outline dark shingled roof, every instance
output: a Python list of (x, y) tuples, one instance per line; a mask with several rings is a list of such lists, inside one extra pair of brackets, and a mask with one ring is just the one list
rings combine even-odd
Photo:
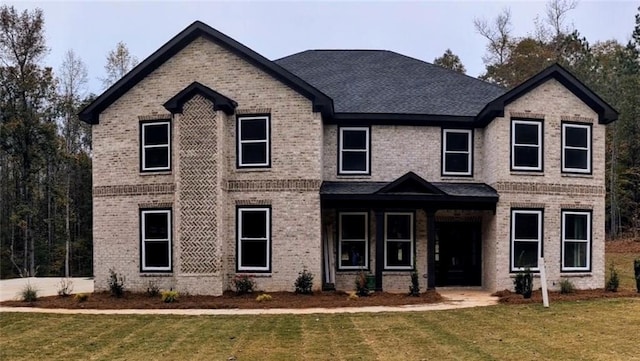
[(435, 65), (390, 51), (380, 50), (309, 50), (280, 59), (275, 62), (333, 99), (335, 113), (390, 113), (468, 116), (475, 117), (487, 103), (505, 93), (506, 89)]
[[(342, 182), (330, 181), (323, 182), (320, 190), (320, 194), (333, 195), (373, 195), (385, 186), (390, 182), (352, 182), (346, 181)], [(460, 183), (432, 182), (431, 184), (449, 196), (462, 197), (479, 197), (498, 198), (498, 192), (488, 185), (483, 183)]]

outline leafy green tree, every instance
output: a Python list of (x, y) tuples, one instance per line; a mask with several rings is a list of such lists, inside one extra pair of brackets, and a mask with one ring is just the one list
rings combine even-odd
[(466, 70), (460, 59), (458, 55), (454, 54), (450, 49), (447, 49), (442, 56), (438, 57), (434, 59), (433, 64), (455, 71), (464, 74), (466, 73)]

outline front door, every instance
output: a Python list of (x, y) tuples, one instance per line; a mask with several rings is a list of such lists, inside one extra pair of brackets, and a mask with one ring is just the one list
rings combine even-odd
[(436, 286), (481, 286), (481, 240), (480, 223), (464, 222), (438, 222), (436, 225)]

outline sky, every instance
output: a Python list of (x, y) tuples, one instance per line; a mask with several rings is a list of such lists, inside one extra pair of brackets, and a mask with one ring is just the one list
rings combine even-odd
[[(73, 49), (87, 65), (89, 77), (88, 91), (98, 94), (104, 90), (100, 79), (105, 76), (104, 68), (107, 53), (120, 41), (126, 43), (131, 53), (142, 61), (192, 22), (200, 20), (264, 56), (273, 60), (309, 49), (379, 49), (390, 50), (422, 60), (431, 62), (448, 48), (460, 57), (470, 76), (479, 76), (484, 70), (482, 58), (486, 50), (487, 41), (474, 30), (474, 18), (493, 20), (505, 7), (511, 10), (513, 32), (517, 37), (533, 33), (535, 16), (544, 17), (546, 2), (542, 1), (376, 1), (284, 1), (278, 2), (256, 1), (221, 2), (217, 1), (184, 2), (152, 1), (118, 1), (100, 2), (88, 0), (63, 2), (45, 1), (11, 1), (3, 3), (15, 6), (19, 11), (40, 8), (44, 11), (46, 40), (50, 51), (44, 61), (46, 65), (58, 69), (67, 50)], [(612, 39), (625, 43), (630, 39), (640, 1), (582, 1), (569, 14), (565, 23), (579, 31), (590, 43)]]

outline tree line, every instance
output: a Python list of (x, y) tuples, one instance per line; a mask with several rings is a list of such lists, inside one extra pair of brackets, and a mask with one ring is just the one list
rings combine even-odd
[[(44, 34), (44, 13), (40, 10), (18, 12), (13, 6), (1, 5), (0, 10), (0, 278), (38, 276), (92, 276), (91, 128), (78, 119), (77, 113), (96, 96), (87, 92), (88, 75), (86, 65), (72, 49), (66, 52), (61, 68), (55, 70), (43, 64), (48, 49)], [(484, 57), (485, 71), (479, 78), (511, 88), (555, 62), (566, 67), (620, 112), (620, 119), (607, 127), (607, 218), (608, 232), (612, 237), (624, 232), (640, 232), (640, 7), (635, 17), (635, 28), (629, 30), (633, 37), (626, 45), (613, 40), (590, 43), (578, 31), (565, 25), (566, 15), (578, 5), (574, 0), (552, 0), (543, 19), (535, 18), (535, 33), (519, 37), (513, 34), (510, 11), (505, 9), (492, 20), (475, 19), (475, 30), (487, 40), (487, 50)], [(106, 90), (138, 63), (121, 41), (107, 54), (103, 84)], [(467, 72), (459, 57), (448, 50), (433, 63), (463, 73)]]

